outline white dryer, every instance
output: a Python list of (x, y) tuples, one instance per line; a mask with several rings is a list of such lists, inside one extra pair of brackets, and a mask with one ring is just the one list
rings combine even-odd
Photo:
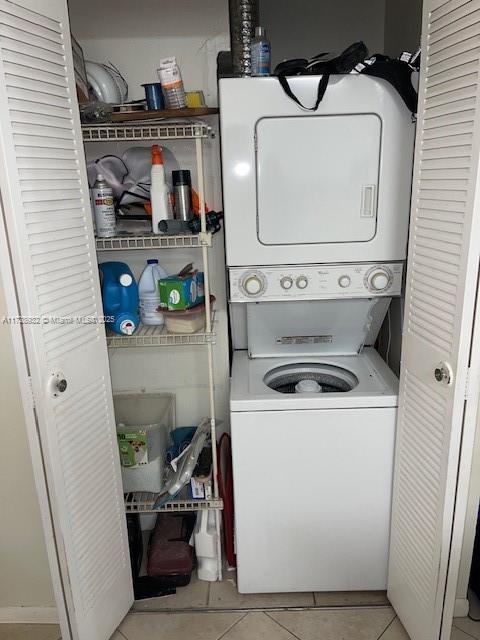
[[(357, 262), (405, 260), (406, 250), (414, 133), (411, 114), (394, 88), (386, 81), (368, 76), (351, 74), (331, 77), (324, 98), (315, 112), (304, 110), (286, 96), (277, 78), (227, 78), (219, 81), (227, 265), (231, 266)], [(319, 76), (304, 76), (289, 79), (291, 87), (305, 105), (314, 103)]]

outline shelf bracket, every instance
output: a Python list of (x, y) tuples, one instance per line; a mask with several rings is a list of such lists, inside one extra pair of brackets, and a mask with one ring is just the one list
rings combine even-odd
[(200, 245), (210, 247), (212, 246), (212, 234), (209, 232), (201, 232), (197, 235), (199, 235), (199, 239)]

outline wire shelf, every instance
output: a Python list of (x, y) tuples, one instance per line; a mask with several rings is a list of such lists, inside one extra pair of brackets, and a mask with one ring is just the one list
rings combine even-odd
[(83, 139), (86, 142), (145, 140), (184, 139), (209, 138), (214, 135), (212, 127), (203, 122), (198, 121), (190, 122), (161, 122), (145, 124), (133, 124), (127, 123), (91, 125), (82, 125)]
[(96, 245), (97, 251), (143, 250), (147, 249), (158, 249), (193, 248), (212, 245), (212, 236), (210, 232), (205, 234), (171, 235), (156, 235), (154, 234), (142, 236), (117, 236), (109, 238), (96, 238)]
[(127, 513), (171, 512), (177, 512), (198, 511), (212, 509), (223, 509), (223, 499), (204, 499), (174, 500), (170, 501), (155, 509), (153, 507), (159, 494), (144, 492), (130, 492), (125, 495), (125, 509)]
[[(111, 348), (159, 347), (164, 346), (203, 345), (209, 343), (215, 344), (215, 333), (199, 332), (190, 334), (168, 333), (165, 326), (153, 326), (141, 325), (134, 334), (130, 336), (120, 335), (107, 330), (107, 346)], [(215, 311), (212, 311), (212, 326), (215, 320)]]

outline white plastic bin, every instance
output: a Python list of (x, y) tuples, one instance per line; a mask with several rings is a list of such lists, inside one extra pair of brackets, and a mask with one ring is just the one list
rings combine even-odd
[(165, 452), (169, 443), (169, 431), (175, 427), (175, 395), (170, 393), (146, 394), (114, 394), (114, 405), (120, 454), (122, 465), (122, 477), (124, 492), (133, 492), (140, 491), (158, 493), (162, 490), (164, 480), (165, 460)]

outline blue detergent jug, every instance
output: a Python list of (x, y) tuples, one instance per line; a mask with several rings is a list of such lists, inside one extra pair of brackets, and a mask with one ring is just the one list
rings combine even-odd
[(140, 323), (138, 312), (139, 304), (138, 286), (128, 265), (124, 263), (111, 261), (99, 264), (104, 315), (106, 319), (106, 324), (109, 329), (121, 335), (132, 335)]

